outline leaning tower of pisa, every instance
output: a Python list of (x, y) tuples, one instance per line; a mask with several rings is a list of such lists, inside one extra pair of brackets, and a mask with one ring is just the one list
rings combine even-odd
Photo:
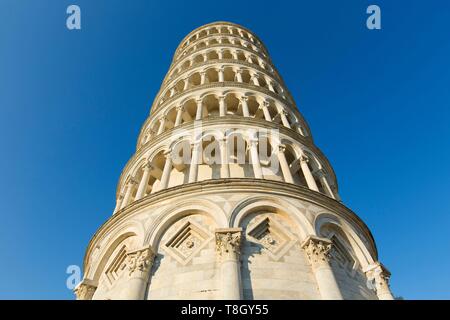
[(374, 239), (364, 222), (341, 202), (333, 169), (325, 156), (314, 144), (310, 130), (270, 58), (267, 50), (259, 38), (245, 27), (226, 22), (216, 22), (197, 28), (184, 38), (176, 51), (171, 65), (139, 134), (135, 153), (125, 166), (118, 182), (115, 209), (111, 216), (97, 231), (90, 242), (84, 260), (84, 278), (74, 291), (79, 299), (393, 299), (388, 283), (390, 274), (378, 260)]

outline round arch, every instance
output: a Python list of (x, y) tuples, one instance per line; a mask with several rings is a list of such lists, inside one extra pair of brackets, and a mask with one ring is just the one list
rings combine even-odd
[[(353, 227), (343, 219), (336, 216), (328, 212), (324, 212), (316, 216), (314, 223), (314, 227), (317, 235), (321, 236), (321, 230), (324, 226), (329, 225), (337, 229), (343, 233), (347, 238), (362, 267), (364, 268), (374, 263), (377, 259), (377, 252), (375, 244), (371, 251), (373, 251), (373, 256), (369, 251), (367, 247), (362, 240)], [(367, 242), (370, 243), (370, 239), (367, 239)]]
[(234, 207), (231, 212), (230, 223), (230, 227), (238, 227), (246, 216), (256, 210), (264, 208), (270, 208), (280, 212), (293, 220), (297, 225), (300, 234), (299, 236), (300, 240), (305, 239), (308, 235), (315, 234), (315, 230), (311, 224), (300, 210), (288, 202), (281, 199), (264, 196), (259, 196), (257, 197), (251, 197), (244, 200)]
[[(137, 237), (138, 248), (143, 244), (144, 240), (145, 231), (143, 225), (135, 221), (129, 221), (124, 224), (120, 226), (114, 231), (106, 242), (101, 247), (100, 251), (96, 260), (89, 263), (91, 267), (86, 271), (85, 277), (94, 281), (98, 281), (111, 255), (117, 247), (121, 243), (126, 239), (133, 236)], [(88, 260), (92, 259), (89, 256)]]
[(145, 245), (151, 245), (154, 249), (158, 248), (160, 240), (164, 234), (165, 231), (178, 220), (184, 217), (194, 214), (202, 214), (210, 217), (215, 221), (217, 228), (223, 227), (227, 227), (227, 221), (226, 214), (220, 206), (210, 201), (202, 199), (203, 200), (186, 200), (177, 202), (162, 212), (161, 212), (159, 216), (154, 222), (151, 228), (146, 233), (144, 241)]

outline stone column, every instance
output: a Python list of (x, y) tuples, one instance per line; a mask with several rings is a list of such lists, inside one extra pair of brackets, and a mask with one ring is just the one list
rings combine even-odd
[(137, 182), (133, 179), (130, 179), (126, 187), (126, 192), (125, 190), (124, 198), (121, 204), (121, 208), (119, 209), (122, 209), (128, 205), (130, 201), (131, 196), (134, 186), (136, 183)]
[(189, 79), (187, 78), (185, 79), (184, 80), (184, 84), (183, 91), (184, 91), (188, 90), (189, 86)]
[(243, 97), (242, 95), (241, 100), (243, 115), (244, 117), (248, 117), (250, 116), (247, 102), (248, 100), (248, 98), (244, 96)]
[(176, 113), (176, 118), (174, 126), (176, 127), (180, 125), (182, 120), (183, 107), (182, 106), (178, 106), (176, 107), (177, 115)]
[(199, 100), (196, 100), (197, 104), (196, 116), (195, 120), (200, 120), (202, 118), (203, 108), (203, 104), (201, 99), (197, 99)]
[(140, 182), (138, 188), (136, 195), (136, 200), (138, 200), (144, 197), (145, 196), (145, 192), (148, 184), (151, 167), (151, 165), (148, 161), (142, 168), (143, 172), (143, 174)]
[(218, 72), (218, 81), (220, 82), (224, 82), (224, 68), (220, 68)]
[(256, 86), (260, 86), (259, 82), (258, 78), (259, 80), (259, 76), (258, 74), (254, 74), (251, 79), (252, 80), (254, 85)]
[(161, 134), (164, 131), (165, 127), (166, 117), (164, 116), (159, 119), (160, 123), (160, 125), (157, 132), (157, 135)]
[(170, 90), (170, 97), (173, 97), (174, 96), (176, 92), (175, 93), (175, 89), (173, 86)]
[(75, 287), (74, 292), (76, 296), (76, 300), (92, 300), (92, 298), (97, 288), (97, 285), (92, 280), (88, 279), (84, 279)]
[(240, 272), (240, 263), (239, 259), (241, 240), (242, 228), (224, 228), (222, 229), (216, 229), (216, 249), (220, 263), (220, 267), (222, 287), (222, 299), (227, 300), (238, 300), (242, 299), (242, 290)]
[(334, 193), (333, 192), (328, 182), (326, 172), (323, 170), (325, 169), (320, 169), (315, 172), (321, 183), (323, 188), (328, 196), (334, 199), (335, 199)]
[(250, 148), (250, 152), (253, 169), (255, 177), (260, 179), (263, 178), (261, 165), (260, 163), (258, 151), (257, 146), (259, 141), (255, 140), (250, 140), (249, 142)]
[(279, 145), (278, 159), (279, 161), (285, 182), (292, 183), (294, 183), (294, 181), (288, 164), (284, 153), (286, 148), (285, 145)]
[(242, 71), (241, 70), (237, 70), (236, 73), (236, 78), (237, 82), (242, 83), (243, 81), (242, 75)]
[(164, 153), (164, 155), (166, 160), (164, 166), (161, 179), (161, 189), (166, 189), (168, 186), (170, 175), (170, 173), (172, 169), (172, 161), (171, 152), (170, 150)]
[(379, 262), (375, 262), (375, 263), (369, 266), (365, 271), (368, 279), (374, 281), (376, 291), (377, 295), (380, 300), (395, 300), (391, 292), (389, 285), (390, 272)]
[(262, 105), (259, 107), (262, 109), (264, 116), (265, 120), (271, 122), (272, 120), (270, 113), (268, 109), (269, 105), (269, 102), (265, 101), (264, 101)]
[(122, 201), (123, 201), (123, 194), (119, 194), (119, 196), (117, 197), (115, 209), (114, 208), (113, 214), (114, 214), (118, 211), (120, 210)]
[(332, 190), (336, 200), (341, 202), (342, 201), (337, 189), (336, 185), (331, 185), (330, 188), (331, 186), (331, 190)]
[(268, 82), (267, 81), (268, 87), (271, 92), (275, 92), (272, 81), (270, 80)]
[(200, 84), (202, 85), (206, 84), (206, 72), (201, 72), (200, 74), (201, 76), (201, 80)]
[(307, 163), (310, 160), (305, 156), (301, 156), (300, 158), (300, 162), (301, 168), (307, 183), (308, 187), (309, 188), (316, 191), (320, 191), (319, 190), (312, 174)]
[(224, 138), (219, 140), (220, 149), (221, 163), (220, 177), (223, 178), (229, 178), (230, 175), (229, 170), (228, 157), (227, 142), (226, 138)]
[(219, 49), (218, 52), (218, 59), (221, 60), (223, 59), (223, 49)]
[(298, 130), (296, 131), (302, 135), (302, 136), (306, 136), (305, 130), (303, 128), (301, 124), (300, 124), (297, 120), (294, 125), (294, 127)]
[(221, 116), (225, 116), (226, 114), (226, 113), (225, 96), (219, 96), (219, 115)]
[(281, 110), (280, 113), (280, 115), (283, 125), (288, 128), (292, 128), (291, 127), (287, 118), (287, 112), (285, 110)]
[(197, 178), (199, 160), (200, 156), (200, 145), (201, 141), (196, 143), (192, 144), (192, 154), (190, 167), (189, 172), (189, 178), (188, 183), (196, 182)]
[(301, 246), (305, 251), (312, 266), (312, 268), (321, 296), (323, 300), (342, 300), (343, 298), (337, 283), (329, 261), (330, 258), (329, 253), (331, 249), (332, 243), (329, 239), (321, 238), (311, 235), (303, 242)]
[(126, 265), (129, 277), (127, 284), (126, 290), (122, 293), (121, 298), (128, 300), (142, 300), (145, 298), (145, 294), (148, 283), (150, 272), (154, 258), (155, 254), (151, 248), (152, 247), (146, 247), (144, 248), (129, 252), (126, 259)]

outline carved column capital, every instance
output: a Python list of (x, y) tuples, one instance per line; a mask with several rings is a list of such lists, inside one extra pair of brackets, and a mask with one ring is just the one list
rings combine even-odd
[(141, 168), (145, 171), (146, 170), (152, 170), (153, 168), (153, 167), (150, 161), (146, 161), (142, 164)]
[(391, 299), (393, 298), (390, 290), (389, 281), (391, 274), (384, 265), (379, 262), (375, 262), (375, 263), (369, 266), (364, 270), (368, 279), (369, 280), (374, 282), (375, 288), (378, 295), (380, 299)]
[(92, 300), (92, 298), (97, 288), (97, 285), (92, 280), (88, 279), (84, 279), (75, 287), (74, 291), (77, 300)]
[(302, 244), (301, 246), (305, 251), (313, 267), (317, 267), (323, 265), (329, 265), (330, 251), (332, 246), (332, 242), (328, 239), (315, 236), (308, 236), (306, 240)]
[(240, 252), (241, 238), (242, 232), (242, 228), (222, 228), (216, 230), (216, 249), (219, 255), (222, 260), (238, 260)]
[(137, 184), (138, 182), (135, 177), (130, 177), (127, 183), (128, 185), (132, 186)]
[(308, 163), (309, 162), (309, 158), (307, 156), (303, 155), (301, 156), (300, 157), (300, 162), (304, 162)]
[(147, 247), (136, 250), (127, 253), (126, 264), (128, 272), (130, 277), (137, 277), (144, 278), (148, 277), (150, 269), (154, 260), (155, 254), (151, 247)]
[(279, 143), (278, 148), (280, 152), (284, 153), (286, 149), (286, 145), (282, 144), (280, 144)]

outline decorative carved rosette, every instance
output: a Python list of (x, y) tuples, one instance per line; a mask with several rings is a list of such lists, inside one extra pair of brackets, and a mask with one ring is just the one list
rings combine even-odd
[(321, 238), (313, 236), (309, 236), (303, 243), (301, 247), (304, 249), (313, 267), (324, 265), (329, 265), (330, 257), (330, 251), (332, 246), (332, 242), (325, 238)]
[(240, 252), (242, 229), (240, 228), (227, 228), (225, 229), (218, 229), (216, 232), (216, 249), (219, 255), (222, 260), (230, 260), (228, 259), (236, 260), (238, 259)]

